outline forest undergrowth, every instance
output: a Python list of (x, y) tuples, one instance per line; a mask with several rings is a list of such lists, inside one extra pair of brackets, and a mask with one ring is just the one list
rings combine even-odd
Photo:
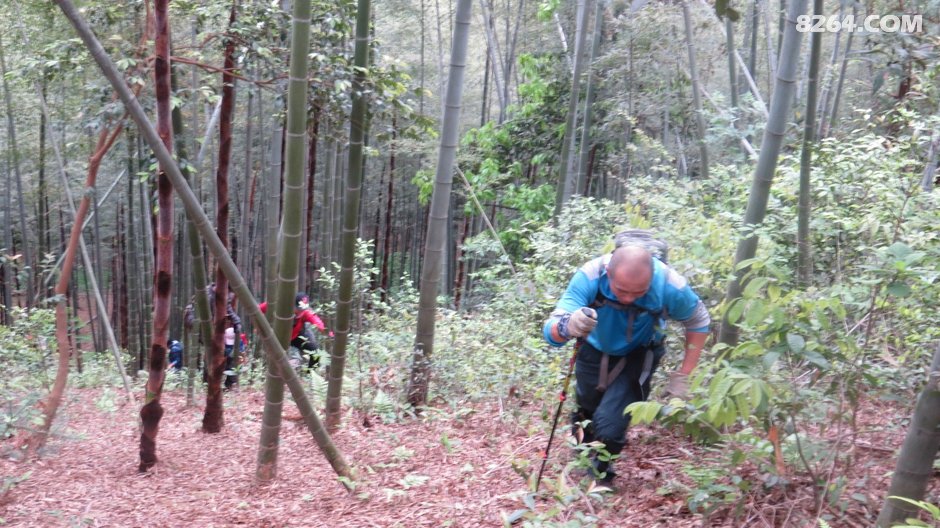
[[(626, 183), (630, 191), (624, 204), (575, 198), (553, 225), (532, 222), (507, 235), (518, 254), (506, 255), (486, 232), (465, 243), (465, 254), (493, 262), (475, 272), (472, 292), (457, 311), (444, 298), (437, 318), (431, 405), (414, 411), (405, 404), (418, 294), (407, 282), (384, 301), (368, 284), (374, 270), (368, 242), (358, 251), (356, 327), (350, 342), (342, 427), (336, 434), (337, 444), (360, 473), (352, 493), (342, 491), (309, 438), (285, 424), (278, 480), (266, 487), (254, 486), (252, 476), (262, 402), (259, 360), (246, 364), (240, 388), (226, 395), (226, 426), (222, 434), (206, 438), (195, 426), (199, 406), (185, 406), (186, 376), (171, 377), (166, 388), (171, 410), (161, 424), (156, 472), (147, 476), (136, 475), (137, 408), (123, 403), (106, 354), (91, 354), (70, 383), (70, 409), (57, 425), (55, 441), (37, 462), (17, 463), (9, 445), (4, 458), (3, 519), (11, 525), (155, 525), (201, 519), (205, 525), (304, 526), (455, 526), (517, 524), (524, 526), (871, 526), (879, 511), (898, 450), (939, 333), (937, 194), (921, 192), (909, 163), (913, 141), (888, 140), (862, 128), (851, 137), (822, 142), (815, 172), (812, 238), (814, 268), (808, 285), (797, 281), (796, 212), (798, 159), (783, 158), (764, 226), (739, 226), (746, 178), (736, 166), (717, 167), (708, 181), (637, 177)], [(565, 430), (557, 435), (540, 495), (531, 492), (571, 349), (552, 349), (543, 342), (539, 328), (578, 265), (612, 247), (611, 236), (624, 227), (650, 228), (671, 244), (670, 263), (688, 279), (718, 322), (724, 314), (742, 330), (737, 345), (711, 344), (694, 375), (689, 400), (654, 398), (630, 408), (634, 422), (615, 491), (603, 489), (575, 477), (591, 449), (571, 450)], [(38, 309), (9, 328), (0, 326), (4, 438), (29, 428), (53, 371), (50, 313)], [(723, 305), (723, 288), (732, 272), (734, 240), (747, 233), (761, 236), (757, 257), (737, 267), (749, 269), (742, 299)], [(309, 375), (308, 388), (322, 405), (326, 386), (321, 377)], [(663, 372), (676, 368), (678, 343), (673, 330)], [(326, 293), (336, 286), (335, 275), (323, 269), (320, 279)], [(327, 316), (335, 309), (326, 294), (316, 309)], [(925, 502), (937, 504), (936, 478)]]

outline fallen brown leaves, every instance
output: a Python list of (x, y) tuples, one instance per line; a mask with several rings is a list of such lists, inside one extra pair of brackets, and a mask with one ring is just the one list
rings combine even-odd
[[(183, 391), (164, 392), (165, 411), (157, 440), (158, 463), (148, 474), (137, 473), (139, 435), (137, 409), (127, 406), (108, 412), (97, 407), (101, 389), (72, 389), (58, 428), (66, 433), (50, 440), (49, 449), (39, 461), (20, 464), (3, 458), (0, 467), (8, 479), (32, 472), (0, 500), (0, 515), (8, 526), (218, 527), (225, 526), (280, 527), (384, 527), (501, 526), (501, 515), (521, 508), (526, 483), (511, 467), (513, 461), (529, 461), (529, 470), (537, 467), (547, 434), (532, 405), (517, 410), (518, 421), (499, 411), (497, 404), (477, 404), (473, 412), (456, 419), (446, 411), (387, 425), (372, 417), (372, 427), (362, 427), (363, 417), (349, 412), (334, 440), (361, 477), (355, 490), (349, 494), (340, 484), (301, 423), (283, 422), (277, 480), (267, 485), (256, 484), (254, 477), (263, 395), (257, 391), (242, 389), (225, 394), (225, 426), (220, 434), (208, 435), (201, 432), (202, 408), (186, 408)], [(811, 487), (795, 478), (787, 491), (752, 493), (737, 514), (725, 510), (707, 521), (689, 512), (679, 494), (657, 494), (657, 489), (685, 481), (681, 466), (703, 459), (703, 450), (679, 436), (659, 428), (638, 428), (630, 431), (630, 445), (619, 468), (618, 490), (602, 503), (583, 497), (561, 511), (557, 520), (572, 519), (577, 512), (596, 513), (602, 527), (803, 526), (814, 517)], [(851, 508), (834, 526), (852, 526), (865, 520), (880, 499), (900, 436), (860, 438), (850, 482), (864, 478), (872, 505)], [(546, 479), (558, 479), (558, 470), (571, 456), (558, 435)], [(553, 501), (540, 501), (539, 508), (553, 506)], [(297, 414), (290, 403), (284, 413)]]

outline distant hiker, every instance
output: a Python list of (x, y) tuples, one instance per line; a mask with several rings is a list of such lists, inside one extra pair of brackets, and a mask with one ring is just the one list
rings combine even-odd
[[(682, 322), (685, 328), (685, 356), (678, 371), (670, 373), (666, 392), (683, 399), (688, 394), (688, 377), (696, 365), (709, 331), (710, 317), (703, 303), (680, 274), (651, 254), (645, 247), (625, 245), (608, 254), (586, 262), (573, 276), (565, 292), (543, 327), (543, 335), (550, 344), (559, 347), (573, 337), (581, 341), (575, 367), (577, 411), (572, 414), (573, 424), (591, 420), (582, 431), (576, 424), (574, 433), (582, 433), (581, 442), (601, 441), (611, 455), (618, 455), (624, 449), (630, 416), (623, 411), (630, 403), (647, 400), (650, 392), (652, 375), (664, 354), (664, 317)], [(616, 476), (610, 463), (595, 456), (593, 463), (596, 478), (608, 483)]]
[[(226, 357), (231, 357), (234, 349), (235, 339), (236, 339), (235, 334), (234, 328), (230, 326), (226, 326), (223, 336), (224, 350)], [(226, 323), (231, 321), (226, 317)]]
[(167, 346), (169, 352), (168, 367), (177, 371), (181, 370), (182, 366), (183, 345), (177, 340), (169, 340)]
[[(235, 296), (234, 292), (229, 291), (225, 317), (229, 318), (231, 322), (229, 326), (232, 326), (236, 334), (240, 333), (242, 327), (240, 318), (237, 314), (234, 307), (235, 301)], [(190, 302), (184, 309), (184, 323), (187, 329), (191, 329), (195, 322), (195, 306), (196, 304), (195, 295), (193, 295)], [(214, 309), (215, 283), (213, 282), (206, 286), (206, 290), (211, 317)]]
[[(235, 296), (234, 292), (229, 291), (225, 317), (226, 318), (225, 327), (232, 327), (235, 334), (240, 333), (242, 327), (240, 318), (237, 314), (234, 307), (235, 301)], [(184, 309), (184, 324), (187, 330), (192, 329), (195, 323), (195, 308), (196, 304), (195, 295), (193, 295), (190, 302)], [(213, 282), (206, 286), (205, 290), (208, 297), (208, 301), (210, 312), (210, 318), (214, 317), (213, 313), (214, 309), (215, 283)], [(208, 381), (208, 372), (204, 364), (202, 366), (202, 354), (197, 354), (197, 368), (201, 367), (203, 370), (203, 382)], [(199, 334), (199, 342), (202, 343), (202, 336)], [(226, 359), (226, 367), (228, 370), (228, 362)], [(212, 324), (212, 319), (210, 319), (210, 327)], [(228, 386), (228, 378), (226, 381)]]
[(226, 389), (229, 389), (238, 382), (238, 376), (234, 373), (236, 369), (234, 347), (235, 349), (236, 336), (234, 327), (229, 326), (232, 322), (230, 318), (226, 317), (226, 327), (223, 336), (225, 363), (225, 372), (234, 372), (231, 374), (227, 374), (224, 384)]
[[(318, 329), (320, 333), (326, 334), (330, 337), (334, 336), (333, 331), (328, 331), (319, 316), (310, 309), (309, 298), (305, 293), (300, 292), (295, 295), (294, 312), (294, 317), (289, 350), (287, 351), (292, 365), (295, 369), (302, 364), (302, 355), (308, 356), (308, 368), (315, 368), (319, 366), (320, 357), (319, 352), (319, 344), (313, 328)], [(267, 302), (263, 302), (258, 306), (262, 312), (266, 314)]]

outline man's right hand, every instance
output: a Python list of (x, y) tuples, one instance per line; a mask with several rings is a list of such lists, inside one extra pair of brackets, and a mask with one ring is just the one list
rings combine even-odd
[(591, 308), (583, 307), (571, 314), (567, 327), (567, 332), (570, 337), (579, 338), (585, 337), (593, 331), (597, 324), (597, 314), (595, 310)]

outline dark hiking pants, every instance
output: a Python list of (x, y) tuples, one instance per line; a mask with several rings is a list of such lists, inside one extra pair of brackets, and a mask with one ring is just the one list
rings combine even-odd
[[(576, 362), (576, 390), (578, 410), (573, 416), (574, 421), (592, 420), (585, 433), (585, 442), (597, 440), (605, 443), (610, 454), (619, 454), (625, 442), (625, 436), (630, 420), (629, 414), (624, 415), (624, 410), (630, 403), (647, 400), (651, 386), (651, 377), (665, 352), (663, 343), (655, 343), (647, 348), (631, 351), (626, 357), (622, 371), (613, 378), (608, 381), (606, 389), (602, 392), (597, 390), (600, 379), (600, 373), (603, 354), (585, 341), (580, 346)], [(612, 372), (621, 357), (612, 356), (608, 358), (608, 372)]]

